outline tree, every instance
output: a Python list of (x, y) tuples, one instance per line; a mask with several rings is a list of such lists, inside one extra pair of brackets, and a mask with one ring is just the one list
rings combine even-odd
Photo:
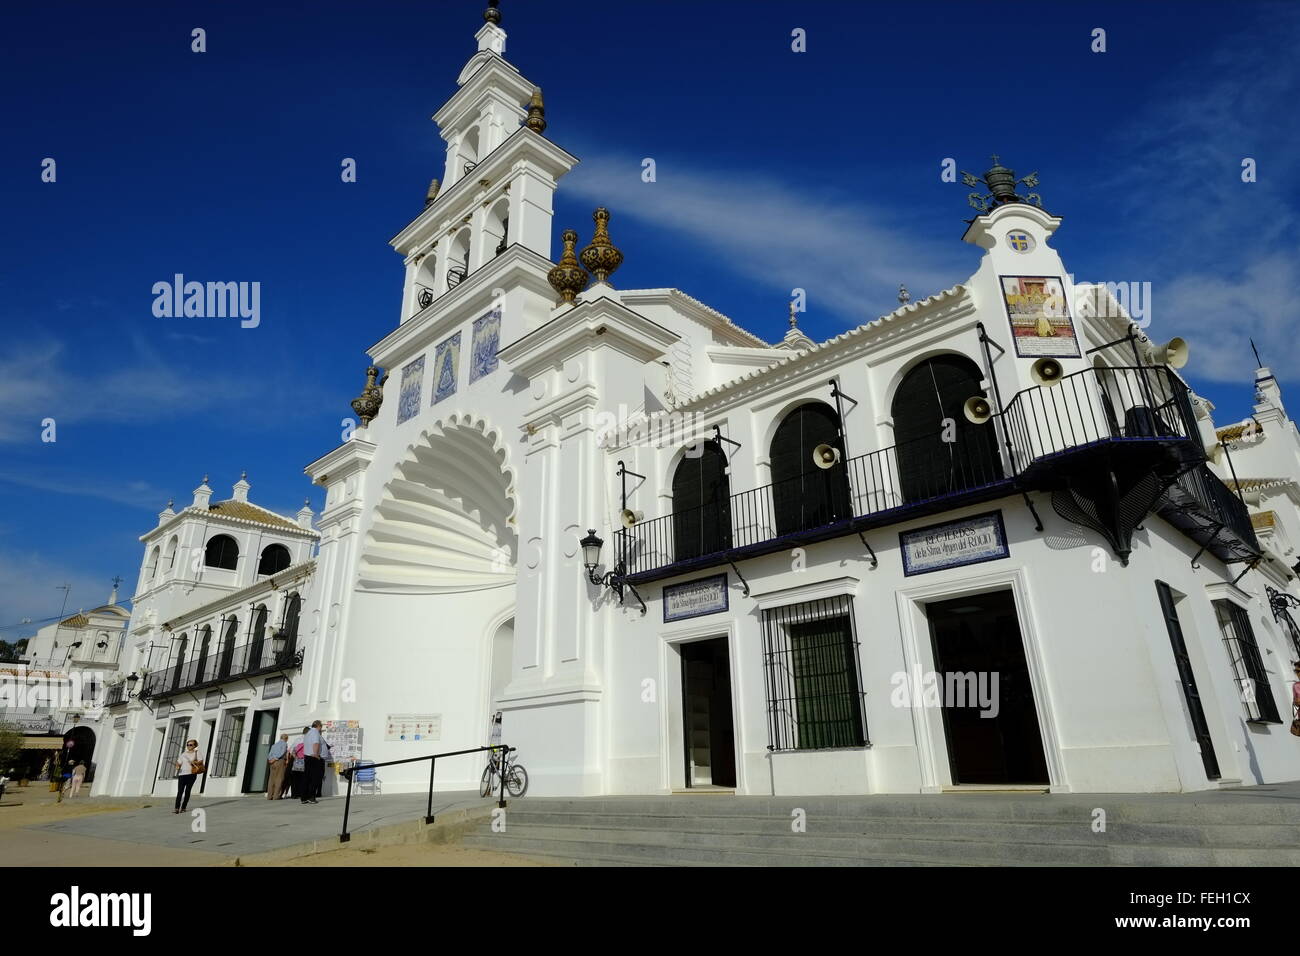
[(0, 722), (0, 774), (7, 774), (10, 767), (14, 765), (22, 750), (23, 734), (11, 724)]

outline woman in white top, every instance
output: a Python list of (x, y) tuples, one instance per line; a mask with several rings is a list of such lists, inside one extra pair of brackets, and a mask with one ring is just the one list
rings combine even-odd
[(192, 739), (187, 741), (186, 748), (178, 757), (175, 763), (178, 774), (177, 778), (178, 790), (173, 813), (178, 814), (187, 808), (188, 800), (198, 773), (203, 772), (204, 768), (198, 752), (198, 741)]
[(75, 797), (78, 793), (84, 781), (86, 774), (86, 764), (83, 762), (74, 763), (70, 780), (70, 789), (69, 798)]

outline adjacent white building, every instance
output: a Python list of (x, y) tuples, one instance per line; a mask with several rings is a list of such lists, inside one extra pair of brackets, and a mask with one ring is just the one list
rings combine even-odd
[[(328, 496), (315, 526), (254, 510), (244, 490), (214, 506), (206, 485), (149, 533), (129, 637), (138, 687), (112, 751), (114, 793), (150, 792), (187, 735), (211, 755), (205, 793), (257, 792), (268, 735), (318, 718), (352, 725), (365, 757), (379, 762), (484, 745), (496, 710), (537, 794), (646, 794), (707, 787), (749, 794), (924, 792), (987, 786), (1089, 792), (1193, 790), (1300, 778), (1300, 745), (1288, 732), (1292, 662), (1300, 653), (1288, 610), (1300, 537), (1300, 441), (1272, 375), (1259, 371), (1255, 432), (1215, 432), (1211, 409), (1179, 374), (1186, 352), (1150, 343), (1105, 289), (1075, 287), (1051, 240), (1063, 221), (1018, 194), (1015, 173), (996, 163), (975, 183), (990, 190), (963, 238), (984, 251), (970, 278), (819, 344), (796, 328), (772, 345), (678, 289), (617, 290), (610, 281), (621, 260), (602, 208), (586, 247), (568, 230), (555, 256), (552, 196), (578, 159), (547, 138), (541, 92), (505, 59), (506, 36), (492, 7), (453, 96), (433, 115), (447, 152), (440, 188), (391, 242), (406, 264), (401, 314), (392, 331), (368, 349), (373, 363), (353, 436), (305, 469)], [(474, 788), (483, 762), (469, 757), (438, 763), (439, 789)], [(383, 770), (385, 791), (425, 788), (426, 766)], [(258, 646), (240, 676), (222, 670), (225, 653)], [(262, 575), (268, 548), (289, 553)]]

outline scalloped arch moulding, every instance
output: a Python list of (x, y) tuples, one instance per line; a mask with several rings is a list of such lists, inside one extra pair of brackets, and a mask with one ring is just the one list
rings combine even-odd
[(375, 592), (412, 593), (452, 593), (513, 586), (518, 555), (515, 478), (502, 430), (474, 413), (455, 413), (425, 429), (409, 447), (384, 489), (361, 553), (357, 584), (360, 589)]

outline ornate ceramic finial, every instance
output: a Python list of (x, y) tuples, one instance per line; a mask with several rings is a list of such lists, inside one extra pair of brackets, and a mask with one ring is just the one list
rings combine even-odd
[(593, 275), (597, 282), (603, 282), (622, 264), (624, 257), (622, 252), (612, 245), (608, 233), (609, 211), (604, 207), (598, 207), (593, 214), (596, 230), (590, 244), (583, 249), (580, 255), (581, 264)]
[(904, 284), (900, 284), (897, 298), (901, 305), (907, 305), (911, 300), (911, 295)]
[(499, 26), (501, 19), (501, 15), (498, 8), (499, 0), (489, 0), (488, 8), (483, 12), (483, 18), (485, 21)]
[(994, 154), (992, 158), (993, 164), (981, 178), (963, 170), (963, 184), (976, 188), (983, 187), (988, 189), (990, 193), (973, 192), (968, 195), (968, 203), (982, 214), (986, 213), (999, 206), (1014, 202), (1026, 202), (1042, 207), (1041, 197), (1036, 193), (1029, 193), (1023, 196), (1016, 192), (1016, 186), (1022, 184), (1032, 189), (1040, 183), (1036, 172), (1017, 180), (1014, 171), (1000, 164), (998, 155)]
[(547, 123), (544, 116), (545, 112), (541, 89), (539, 87), (534, 89), (528, 108), (528, 114), (524, 125), (540, 135), (544, 133)]
[(366, 369), (367, 381), (360, 395), (351, 402), (351, 406), (360, 419), (364, 428), (378, 415), (383, 400), (382, 387), (374, 383), (379, 371), (374, 365)]
[(559, 294), (563, 302), (572, 303), (576, 297), (589, 284), (590, 278), (580, 265), (574, 251), (578, 236), (576, 231), (570, 229), (563, 232), (561, 237), (564, 245), (564, 251), (558, 264), (548, 272), (548, 281)]
[(792, 300), (789, 304), (789, 325), (791, 329), (797, 328), (797, 319), (795, 303)]
[(440, 179), (434, 178), (431, 182), (426, 193), (425, 202), (426, 207), (435, 201), (440, 190)]

